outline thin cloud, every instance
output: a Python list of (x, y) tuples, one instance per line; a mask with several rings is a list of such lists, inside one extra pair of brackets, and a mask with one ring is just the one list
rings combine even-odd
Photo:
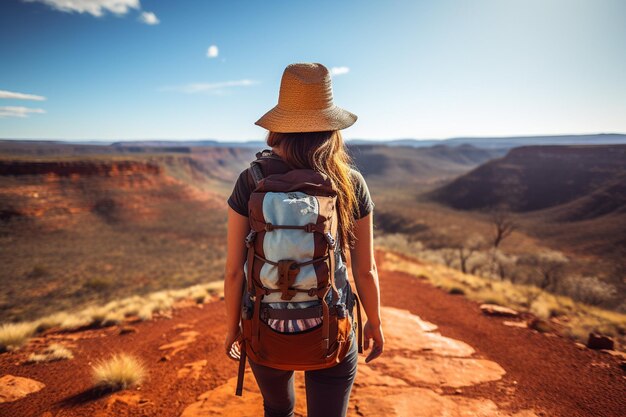
[(213, 83), (192, 83), (185, 85), (179, 86), (165, 87), (161, 88), (161, 91), (172, 91), (185, 93), (189, 94), (217, 92), (224, 88), (237, 87), (246, 87), (258, 84), (258, 81), (247, 79), (243, 79), (241, 80), (237, 80)]
[(332, 76), (336, 76), (346, 74), (350, 71), (349, 67), (343, 66), (339, 67), (332, 67), (330, 71), (330, 72)]
[(43, 114), (47, 112), (42, 109), (17, 106), (5, 106), (0, 108), (0, 118), (8, 117), (12, 117), (25, 118), (32, 114)]
[(141, 10), (140, 0), (22, 0), (25, 2), (37, 2), (45, 4), (58, 11), (73, 13), (87, 13), (97, 17), (101, 17), (107, 12), (119, 15), (125, 15), (132, 9)]
[(5, 90), (0, 90), (0, 99), (9, 99), (24, 100), (45, 101), (46, 97), (41, 96), (37, 95), (21, 93), (17, 92), (13, 92)]
[(148, 25), (156, 25), (160, 23), (160, 21), (157, 17), (153, 12), (142, 12), (139, 19), (142, 23), (144, 23)]
[(219, 52), (218, 48), (216, 45), (212, 45), (208, 48), (207, 53), (207, 57), (211, 58), (215, 58), (218, 56)]

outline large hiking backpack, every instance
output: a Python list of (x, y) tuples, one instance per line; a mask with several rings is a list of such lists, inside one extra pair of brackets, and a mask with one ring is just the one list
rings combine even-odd
[[(242, 344), (236, 395), (242, 395), (246, 355), (259, 364), (283, 370), (312, 370), (330, 367), (340, 362), (350, 350), (354, 339), (352, 329), (358, 336), (358, 352), (362, 353), (361, 313), (358, 299), (347, 282), (343, 291), (348, 292), (340, 298), (335, 282), (336, 258), (339, 249), (338, 238), (337, 194), (328, 176), (311, 169), (289, 169), (282, 159), (267, 150), (259, 153), (249, 168), (255, 184), (248, 203), (250, 232), (246, 239), (247, 252), (241, 314)], [(357, 307), (357, 322), (354, 321), (353, 306)]]

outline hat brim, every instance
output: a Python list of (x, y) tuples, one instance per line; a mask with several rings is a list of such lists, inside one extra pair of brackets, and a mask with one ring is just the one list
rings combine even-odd
[(290, 111), (282, 109), (277, 105), (261, 117), (261, 118), (254, 123), (270, 131), (283, 133), (304, 132), (324, 131), (345, 129), (355, 123), (357, 119), (356, 115), (340, 107), (334, 105), (326, 109), (299, 111)]

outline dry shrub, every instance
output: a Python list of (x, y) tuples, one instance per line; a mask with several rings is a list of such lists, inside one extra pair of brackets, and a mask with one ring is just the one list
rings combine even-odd
[(60, 327), (62, 323), (68, 319), (69, 315), (68, 313), (63, 311), (64, 312), (58, 312), (45, 317), (40, 318), (36, 321), (37, 325), (37, 333), (53, 328)]
[(30, 355), (26, 362), (31, 363), (48, 362), (74, 358), (72, 352), (63, 345), (56, 343), (54, 343), (49, 346), (41, 353), (36, 354), (34, 353)]
[(617, 295), (617, 291), (616, 287), (594, 276), (582, 276), (575, 275), (566, 277), (560, 283), (559, 292), (582, 302), (593, 305), (605, 305), (614, 300)]
[(66, 331), (72, 331), (87, 327), (121, 324), (127, 316), (136, 315), (142, 320), (150, 320), (155, 312), (164, 312), (171, 309), (175, 300), (183, 298), (190, 298), (199, 303), (205, 302), (208, 296), (223, 294), (223, 281), (217, 281), (204, 284), (199, 284), (186, 288), (175, 290), (168, 290), (160, 291), (143, 296), (134, 295), (120, 300), (111, 301), (103, 306), (90, 306), (76, 312), (61, 311), (38, 319), (32, 322), (26, 322), (10, 324), (5, 324), (0, 327), (0, 352), (17, 348), (25, 343), (33, 334), (56, 328)]
[(107, 359), (99, 361), (92, 367), (93, 376), (96, 387), (113, 390), (125, 389), (140, 384), (144, 379), (147, 372), (145, 367), (138, 359), (131, 355), (126, 353), (116, 353)]
[(116, 325), (122, 323), (125, 317), (123, 311), (112, 311), (108, 313), (107, 313), (105, 317), (102, 322), (103, 327), (104, 326), (109, 326)]
[(59, 327), (64, 330), (70, 331), (75, 330), (89, 326), (93, 323), (91, 318), (78, 313), (72, 315), (68, 315), (65, 320), (61, 323)]
[(16, 350), (27, 342), (31, 336), (35, 333), (37, 327), (36, 323), (30, 322), (24, 322), (20, 323), (9, 323), (3, 324), (0, 328), (0, 352)]

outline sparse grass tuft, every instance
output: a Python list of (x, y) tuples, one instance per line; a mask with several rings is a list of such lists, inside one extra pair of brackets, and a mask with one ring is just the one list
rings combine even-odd
[(81, 314), (75, 314), (71, 315), (67, 315), (67, 316), (60, 325), (59, 327), (64, 330), (70, 331), (75, 330), (88, 326), (92, 324), (92, 320), (88, 317), (84, 316)]
[(107, 316), (108, 311), (103, 307), (95, 306), (91, 306), (81, 311), (81, 315), (88, 318), (93, 323), (100, 324), (104, 321)]
[(146, 304), (139, 310), (138, 314), (137, 314), (140, 320), (145, 321), (152, 319), (153, 313), (153, 305), (151, 304)]
[(69, 316), (67, 312), (58, 312), (41, 318), (36, 321), (37, 326), (36, 328), (36, 332), (39, 333), (44, 331), (55, 327), (59, 327), (64, 320)]
[(110, 326), (119, 324), (123, 322), (124, 318), (124, 312), (122, 311), (112, 311), (107, 313), (102, 321), (102, 325), (105, 326)]
[(135, 315), (142, 321), (151, 320), (155, 311), (160, 313), (170, 311), (175, 301), (184, 298), (190, 298), (199, 303), (204, 303), (209, 295), (218, 295), (223, 293), (223, 280), (176, 290), (168, 290), (160, 291), (143, 296), (134, 295), (120, 300), (111, 301), (103, 306), (90, 306), (78, 311), (71, 312), (65, 311), (58, 312), (31, 322), (4, 324), (0, 329), (0, 352), (14, 349), (22, 345), (34, 334), (55, 328), (65, 331), (72, 331), (87, 327), (106, 326), (122, 324), (126, 317)]
[(21, 323), (9, 323), (3, 324), (0, 328), (0, 352), (16, 350), (20, 347), (24, 345), (35, 332), (37, 328), (36, 323), (28, 322)]
[(41, 353), (36, 354), (36, 353), (31, 354), (25, 363), (35, 363), (56, 361), (61, 360), (74, 358), (72, 352), (64, 346), (58, 343), (54, 343), (49, 346)]
[(123, 389), (140, 384), (144, 379), (147, 372), (144, 365), (138, 359), (131, 355), (126, 353), (113, 354), (109, 359), (99, 361), (92, 367), (93, 377), (96, 386), (100, 388), (115, 390)]

